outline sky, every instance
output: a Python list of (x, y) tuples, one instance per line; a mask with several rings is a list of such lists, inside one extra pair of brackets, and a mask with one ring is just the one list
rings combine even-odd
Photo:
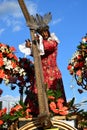
[[(82, 101), (87, 99), (87, 94), (86, 90), (83, 94), (78, 94), (80, 93), (76, 90), (81, 87), (79, 85), (78, 87), (75, 81), (74, 81), (72, 77), (69, 73), (67, 69), (68, 63), (76, 49), (77, 45), (80, 43), (81, 39), (87, 32), (87, 0), (40, 0), (24, 0), (25, 3), (30, 13), (30, 14), (34, 15), (37, 13), (43, 16), (45, 14), (49, 12), (51, 12), (52, 16), (52, 19), (50, 23), (49, 24), (50, 28), (50, 32), (54, 32), (59, 39), (60, 41), (58, 48), (58, 52), (57, 61), (58, 66), (61, 71), (62, 75), (63, 82), (67, 100), (71, 100), (74, 96), (76, 100), (76, 103), (78, 103)], [(24, 55), (20, 52), (18, 47), (21, 43), (25, 42), (26, 39), (30, 38), (30, 33), (29, 28), (26, 23), (25, 19), (23, 15), (17, 0), (0, 0), (0, 42), (8, 45), (13, 46), (16, 48), (16, 55), (19, 57), (24, 57)], [(3, 93), (1, 99), (2, 100), (9, 99), (9, 98), (13, 100), (13, 99), (17, 99), (19, 96), (18, 88), (17, 87), (15, 91), (10, 90), (9, 86), (5, 86), (4, 84), (0, 84), (0, 88), (4, 89), (3, 90)], [(29, 55), (28, 58), (30, 58)], [(87, 106), (85, 107), (86, 109), (87, 107)]]

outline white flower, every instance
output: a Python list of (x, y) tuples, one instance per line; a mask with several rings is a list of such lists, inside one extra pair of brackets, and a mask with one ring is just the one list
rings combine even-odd
[(4, 80), (5, 85), (8, 85), (9, 81), (10, 80), (6, 78), (2, 79)]
[(80, 53), (79, 51), (76, 51), (73, 55), (69, 62), (69, 63), (74, 64), (75, 62), (75, 58), (79, 57), (77, 56), (81, 54)]
[(13, 70), (18, 72), (19, 71), (19, 67), (17, 66), (18, 67), (14, 68), (15, 69)]
[(4, 52), (4, 47), (2, 47), (4, 46), (0, 47), (0, 51)]
[(24, 69), (22, 67), (19, 72), (20, 76), (25, 75)]
[(85, 43), (86, 41), (86, 39), (84, 38), (82, 38), (82, 43)]
[(3, 58), (4, 65), (6, 65), (7, 61), (7, 57)]
[(26, 74), (26, 72), (23, 72), (24, 77)]
[(11, 61), (9, 60), (8, 59), (6, 63), (5, 61), (5, 69), (8, 69), (9, 70), (13, 68), (11, 64)]

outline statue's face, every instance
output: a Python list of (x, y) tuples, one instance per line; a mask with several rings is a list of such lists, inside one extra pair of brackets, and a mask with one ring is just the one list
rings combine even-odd
[(47, 40), (49, 37), (48, 31), (46, 30), (41, 32), (43, 33), (41, 34), (44, 40)]

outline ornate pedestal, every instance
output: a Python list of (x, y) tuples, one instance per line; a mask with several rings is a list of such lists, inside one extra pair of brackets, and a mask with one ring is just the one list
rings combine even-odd
[(19, 118), (18, 121), (15, 122), (11, 124), (11, 126), (6, 130), (77, 130), (78, 123), (77, 118), (77, 116), (73, 116), (66, 118), (66, 116), (55, 116), (51, 118), (51, 120), (53, 127), (56, 127), (54, 128), (46, 129), (42, 128), (40, 123), (38, 119), (36, 118), (28, 118), (30, 119), (23, 118)]
[(27, 118), (19, 118), (18, 123), (18, 129), (15, 130), (62, 130), (60, 129), (65, 130), (78, 130), (76, 128), (77, 124), (77, 120), (76, 116), (69, 117), (67, 120), (65, 116), (56, 116), (52, 118), (51, 117), (51, 121), (54, 127), (55, 127), (57, 128), (45, 129), (42, 128), (40, 123), (37, 118), (25, 119)]

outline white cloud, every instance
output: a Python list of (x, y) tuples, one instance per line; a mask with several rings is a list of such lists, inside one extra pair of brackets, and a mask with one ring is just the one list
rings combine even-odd
[(8, 1), (4, 1), (0, 3), (0, 15), (3, 20), (3, 16), (6, 17), (10, 16), (11, 18), (11, 16), (14, 17), (21, 17), (22, 15), (21, 11), (18, 5), (17, 1), (10, 1), (6, 0)]
[(6, 30), (3, 28), (1, 29), (0, 30), (0, 35)]
[[(19, 31), (21, 29), (23, 22), (22, 24), (22, 19), (24, 19), (24, 17), (20, 7), (18, 1), (10, 0), (12, 1), (8, 0), (2, 0), (4, 1), (0, 2), (0, 21), (7, 27), (11, 27), (9, 26), (13, 27), (14, 32), (15, 31)], [(31, 1), (26, 0), (26, 4), (28, 9), (31, 15), (32, 14), (36, 14), (37, 9), (37, 5)]]
[(59, 18), (55, 20), (51, 23), (54, 25), (62, 21), (62, 20), (63, 19)]
[(21, 30), (21, 27), (17, 25), (17, 27), (16, 25), (13, 29), (13, 32), (16, 32)]
[(31, 1), (27, 1), (26, 4), (28, 8), (28, 11), (31, 12), (29, 13), (33, 15), (37, 13), (37, 5)]

